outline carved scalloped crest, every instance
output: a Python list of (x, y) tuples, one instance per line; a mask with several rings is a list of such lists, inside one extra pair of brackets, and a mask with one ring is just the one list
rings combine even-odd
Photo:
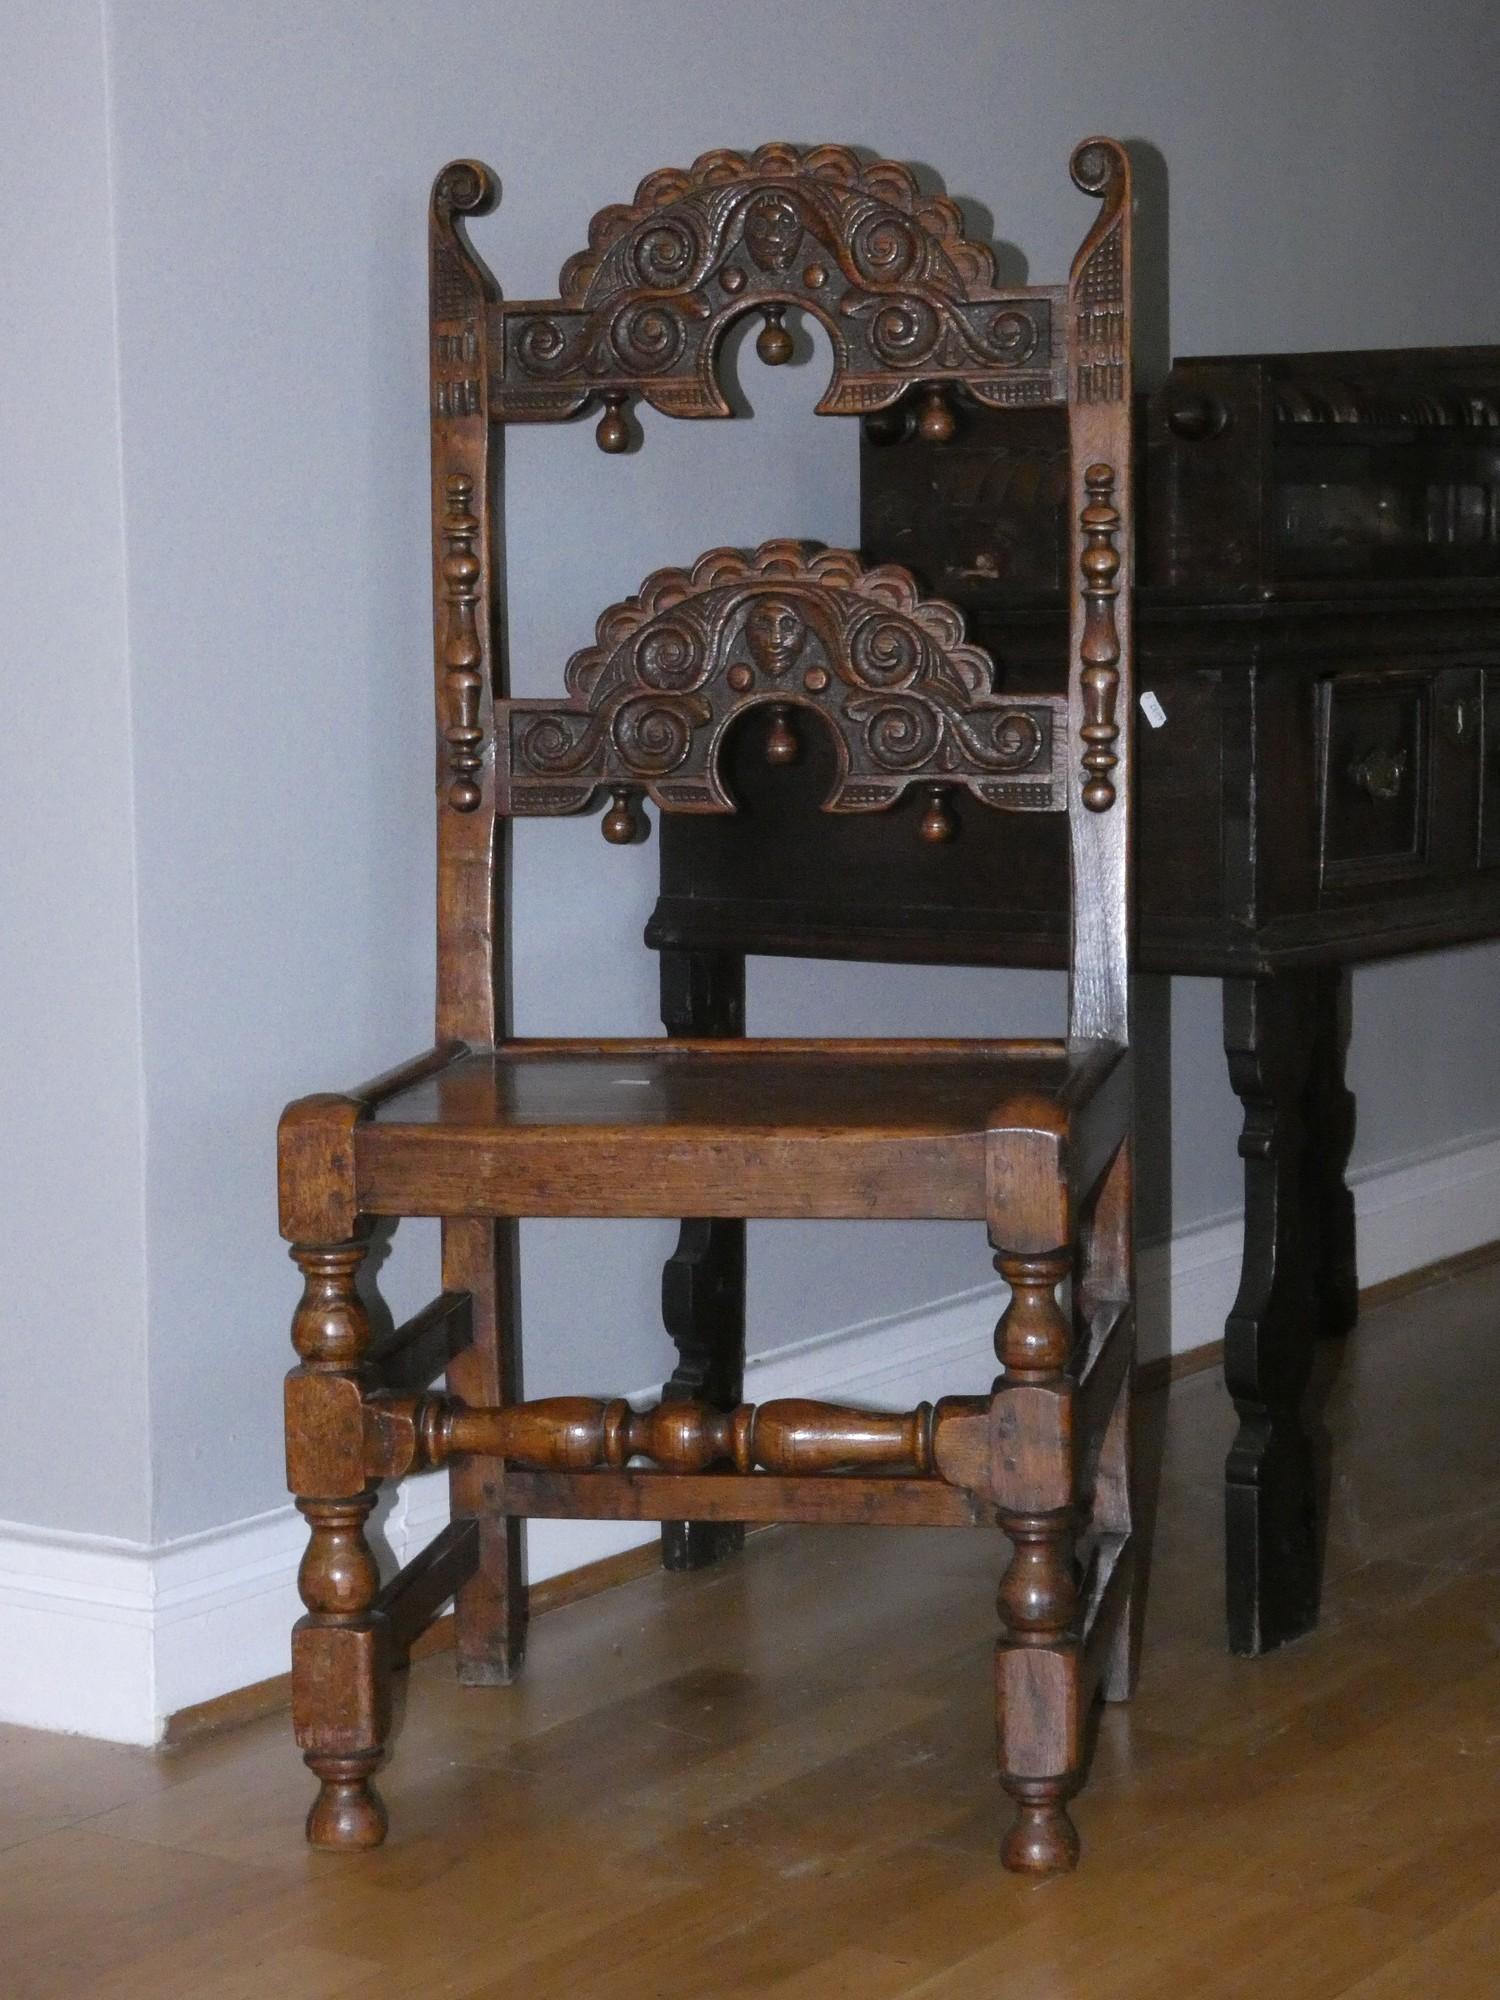
[(561, 301), (578, 306), (597, 303), (600, 277), (612, 246), (660, 211), (698, 194), (711, 199), (727, 188), (734, 193), (764, 181), (819, 182), (840, 197), (863, 194), (911, 219), (932, 241), (951, 264), (953, 289), (967, 293), (984, 291), (995, 286), (994, 256), (989, 246), (964, 237), (961, 211), (944, 195), (924, 196), (906, 165), (886, 159), (863, 163), (850, 148), (830, 144), (804, 150), (775, 141), (748, 154), (721, 148), (702, 154), (688, 169), (660, 169), (641, 180), (632, 205), (616, 204), (598, 211), (589, 223), (588, 248), (567, 259), (559, 279)]
[(910, 786), (964, 786), (988, 804), (1022, 810), (1063, 810), (1066, 800), (1064, 701), (1053, 696), (1011, 699), (994, 694), (990, 656), (966, 639), (962, 615), (945, 601), (921, 599), (910, 574), (896, 565), (865, 569), (853, 553), (773, 540), (748, 555), (727, 548), (710, 551), (689, 570), (670, 568), (653, 573), (635, 596), (603, 612), (593, 645), (574, 655), (566, 669), (567, 700), (512, 700), (498, 709), (502, 808), (516, 814), (572, 812), (589, 806), (600, 786), (643, 788), (665, 809), (706, 812), (735, 810), (719, 774), (720, 751), (730, 726), (746, 709), (768, 703), (777, 719), (770, 745), (796, 707), (818, 711), (836, 741), (837, 774), (824, 806), (829, 811), (873, 811), (893, 804)]
[[(997, 289), (992, 250), (965, 236), (959, 208), (946, 196), (922, 194), (908, 168), (891, 161), (862, 162), (846, 147), (771, 144), (752, 152), (710, 151), (687, 169), (665, 169), (642, 180), (633, 204), (603, 208), (591, 222), (588, 247), (565, 263), (558, 298), (503, 308), (503, 356), (493, 395), (496, 414), (514, 419), (571, 416), (597, 395), (612, 407), (633, 393), (677, 417), (731, 414), (715, 377), (719, 344), (729, 323), (754, 307), (766, 316), (759, 352), (768, 363), (787, 359), (792, 348), (780, 318), (788, 305), (805, 307), (823, 322), (835, 352), (832, 381), (818, 408), (825, 413), (857, 413), (893, 403), (914, 382), (962, 381), (982, 401), (1003, 405), (1056, 402), (1064, 391), (1052, 325), (1059, 294), (1046, 289)], [(606, 449), (622, 449), (625, 435), (607, 421)]]

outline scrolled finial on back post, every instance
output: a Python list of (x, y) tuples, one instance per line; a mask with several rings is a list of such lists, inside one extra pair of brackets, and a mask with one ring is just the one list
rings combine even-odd
[(480, 160), (469, 158), (458, 158), (446, 164), (435, 178), (432, 195), (434, 209), (447, 214), (486, 214), (494, 208), (499, 198), (499, 184), (491, 170)]
[(1075, 148), (1070, 160), (1070, 176), (1081, 191), (1100, 197), (1122, 198), (1128, 167), (1123, 147), (1113, 138), (1095, 136), (1081, 142)]
[(1101, 200), (1103, 206), (1075, 259), (1069, 285), (1073, 352), (1073, 399), (1082, 404), (1107, 404), (1129, 399), (1128, 311), (1130, 170), (1125, 150), (1114, 139), (1092, 138), (1075, 149), (1069, 168), (1076, 186)]

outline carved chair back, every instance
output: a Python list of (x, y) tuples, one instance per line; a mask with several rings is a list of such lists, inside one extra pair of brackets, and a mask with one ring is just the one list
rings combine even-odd
[[(825, 807), (838, 812), (884, 810), (915, 785), (925, 788), (924, 837), (950, 838), (949, 791), (962, 787), (985, 807), (1070, 815), (1073, 899), (1069, 1034), (1126, 1040), (1130, 846), (1132, 529), (1129, 166), (1116, 142), (1091, 138), (1071, 158), (1073, 181), (1102, 203), (1063, 287), (999, 287), (990, 248), (967, 239), (953, 202), (921, 193), (907, 168), (831, 146), (714, 153), (643, 180), (631, 205), (602, 209), (551, 300), (508, 303), (468, 241), (461, 219), (493, 208), (498, 191), (484, 166), (459, 160), (438, 175), (430, 213), (436, 651), (439, 724), (439, 1035), (489, 1043), (504, 1032), (500, 842), (510, 815), (576, 813), (610, 790), (604, 833), (618, 843), (638, 838), (641, 792), (665, 811), (734, 811), (718, 765), (726, 734), (749, 708), (769, 706), (771, 761), (794, 758), (793, 710), (813, 710), (834, 736), (837, 773)], [(505, 425), (567, 419), (601, 404), (596, 440), (610, 454), (628, 447), (630, 398), (675, 417), (730, 416), (717, 374), (726, 330), (750, 311), (763, 317), (757, 352), (772, 366), (792, 353), (783, 315), (796, 306), (816, 317), (833, 345), (833, 370), (820, 413), (891, 412), (939, 450), (970, 401), (995, 407), (1066, 405), (1075, 536), (1068, 696), (997, 695), (991, 660), (965, 638), (961, 616), (892, 565), (867, 570), (852, 553), (778, 541), (752, 553), (715, 549), (689, 569), (663, 569), (599, 619), (595, 643), (569, 661), (563, 700), (507, 700), (495, 522)]]

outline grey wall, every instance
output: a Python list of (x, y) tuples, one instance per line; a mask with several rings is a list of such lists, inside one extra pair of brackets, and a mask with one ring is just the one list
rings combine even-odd
[[(10, 1417), (0, 1461), (0, 1518), (141, 1539), (150, 1532), (143, 1209), (143, 1112), (132, 834), (132, 790), (104, 43), (98, 0), (12, 0), (0, 41), (0, 623), (5, 727), (0, 732), (0, 1023), (0, 1365)], [(78, 1448), (57, 1449), (62, 1415)]]
[[(1495, 126), (1499, 37), (1489, 0), (1321, 5), (1145, 0), (1116, 12), (1031, 0), (873, 0), (856, 7), (662, 0), (544, 6), (138, 0), (107, 8), (113, 190), (147, 1153), (153, 1533), (173, 1537), (276, 1504), (282, 1493), (275, 1409), (294, 1283), (275, 1236), (270, 1132), (288, 1095), (351, 1082), (428, 1040), (432, 916), (423, 241), (425, 192), (438, 163), (472, 151), (500, 170), (506, 198), (475, 236), (512, 294), (548, 293), (595, 209), (710, 145), (838, 137), (939, 167), (951, 192), (983, 201), (1039, 279), (1061, 276), (1091, 209), (1066, 181), (1070, 145), (1095, 128), (1152, 141), (1169, 165), (1175, 350), (1484, 340), (1500, 326), (1491, 198), (1474, 162)], [(584, 426), (518, 432), (510, 447), (515, 686), (548, 689), (602, 607), (662, 562), (777, 533), (852, 540), (857, 522), (853, 429), (810, 417), (827, 358), (805, 368), (742, 371), (758, 425), (647, 425), (642, 454), (606, 460)], [(654, 966), (639, 947), (654, 855), (608, 853), (593, 822), (523, 829), (517, 871), (517, 1017), (522, 1030), (643, 1029), (655, 1024)], [(1366, 1163), (1500, 1126), (1500, 1094), (1483, 1061), (1494, 953), (1365, 975), (1355, 1056)], [(529, 1388), (642, 1386), (663, 1372), (654, 1288), (669, 1232), (643, 1225), (528, 1225)], [(789, 1224), (756, 1232), (754, 1337), (768, 1345), (963, 1290), (989, 1275), (978, 1233), (936, 1226), (872, 1234)], [(1061, 994), (1050, 978), (759, 963), (751, 971), (752, 1025), (931, 1031), (1053, 1026)], [(1214, 990), (1184, 981), (1173, 996), (1172, 1181), (1177, 1228), (1233, 1208), (1238, 1177)], [(103, 710), (90, 713), (89, 827), (48, 805), (66, 840), (101, 845), (102, 802), (127, 782), (124, 729)], [(39, 191), (48, 233), (85, 228), (82, 272), (107, 266), (103, 173), (80, 190), (73, 166)], [(129, 841), (59, 867), (39, 856), (32, 887), (61, 873), (128, 913)], [(433, 1278), (431, 1235), (415, 1230), (386, 1269), (395, 1309), (419, 1302)], [(56, 487), (41, 478), (22, 502), (41, 571), (57, 531)], [(137, 1351), (128, 1283), (95, 1341), (95, 1359)], [(135, 1156), (127, 1133), (102, 1153), (119, 1175), (96, 1199), (125, 1201)], [(1, 1509), (74, 1524), (76, 1509), (32, 1491)], [(53, 1332), (39, 1298), (13, 1328), (24, 1355)], [(36, 761), (78, 770), (49, 732)], [(118, 659), (118, 623), (93, 650)]]

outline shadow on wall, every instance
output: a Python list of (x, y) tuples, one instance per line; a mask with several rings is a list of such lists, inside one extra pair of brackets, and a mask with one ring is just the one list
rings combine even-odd
[(1169, 172), (1164, 152), (1149, 140), (1131, 138), (1124, 141), (1134, 177), (1135, 198), (1133, 243), (1134, 293), (1134, 357), (1137, 392), (1150, 392), (1170, 373), (1172, 354), (1171, 320)]

